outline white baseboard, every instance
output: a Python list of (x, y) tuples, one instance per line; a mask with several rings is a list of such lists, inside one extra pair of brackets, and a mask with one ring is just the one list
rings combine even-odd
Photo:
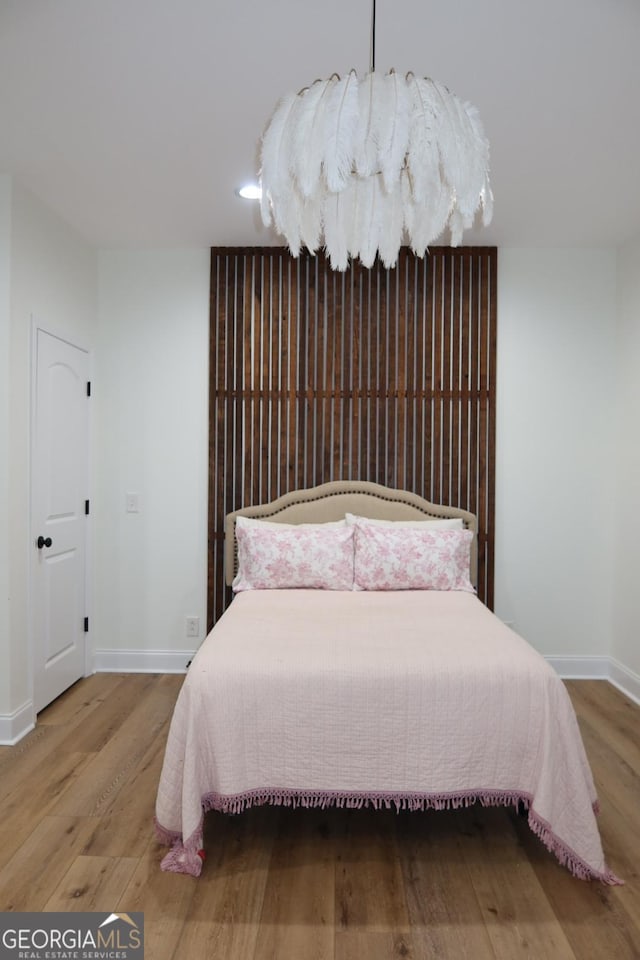
[(35, 727), (35, 715), (32, 701), (28, 701), (11, 714), (0, 715), (0, 745), (7, 746), (13, 746)]
[(193, 658), (195, 651), (129, 650), (104, 649), (94, 651), (94, 672), (135, 673), (185, 673), (189, 662)]
[(563, 679), (610, 679), (610, 658), (606, 656), (575, 656), (571, 655), (559, 656), (546, 655), (545, 659)]
[(600, 656), (568, 656), (546, 656), (544, 657), (563, 679), (603, 679), (608, 681), (633, 701), (640, 704), (640, 676), (621, 664), (613, 658)]
[(621, 664), (613, 658), (610, 658), (610, 668), (609, 679), (611, 683), (632, 700), (640, 705), (640, 676)]

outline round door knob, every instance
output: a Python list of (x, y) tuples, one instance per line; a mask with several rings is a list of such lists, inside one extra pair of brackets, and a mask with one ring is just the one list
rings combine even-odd
[(52, 543), (52, 539), (49, 537), (44, 538), (42, 535), (37, 538), (37, 545), (38, 549), (42, 549), (44, 547), (51, 547)]

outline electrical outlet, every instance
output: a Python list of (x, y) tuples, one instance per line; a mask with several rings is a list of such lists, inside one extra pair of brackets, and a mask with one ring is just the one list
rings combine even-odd
[(200, 624), (199, 617), (186, 617), (186, 637), (199, 637), (200, 629)]
[(139, 499), (138, 493), (128, 492), (126, 495), (126, 513), (138, 513), (140, 508)]

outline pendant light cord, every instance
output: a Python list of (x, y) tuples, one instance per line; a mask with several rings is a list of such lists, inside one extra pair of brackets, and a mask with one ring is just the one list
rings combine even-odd
[(376, 41), (376, 0), (372, 0), (372, 21), (370, 59), (370, 72), (374, 73), (375, 69)]

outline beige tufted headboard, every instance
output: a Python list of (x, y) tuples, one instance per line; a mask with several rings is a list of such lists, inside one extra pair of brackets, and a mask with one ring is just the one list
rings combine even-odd
[(268, 504), (249, 506), (228, 514), (225, 523), (225, 577), (227, 585), (231, 584), (237, 568), (237, 552), (235, 534), (235, 521), (238, 516), (267, 519), (273, 522), (296, 523), (333, 521), (342, 519), (347, 512), (374, 519), (398, 520), (454, 518), (462, 518), (465, 527), (474, 533), (471, 551), (471, 581), (476, 587), (477, 575), (477, 523), (475, 515), (465, 510), (443, 505), (435, 505), (413, 493), (390, 488), (368, 481), (332, 481), (312, 488), (298, 490), (285, 494)]

